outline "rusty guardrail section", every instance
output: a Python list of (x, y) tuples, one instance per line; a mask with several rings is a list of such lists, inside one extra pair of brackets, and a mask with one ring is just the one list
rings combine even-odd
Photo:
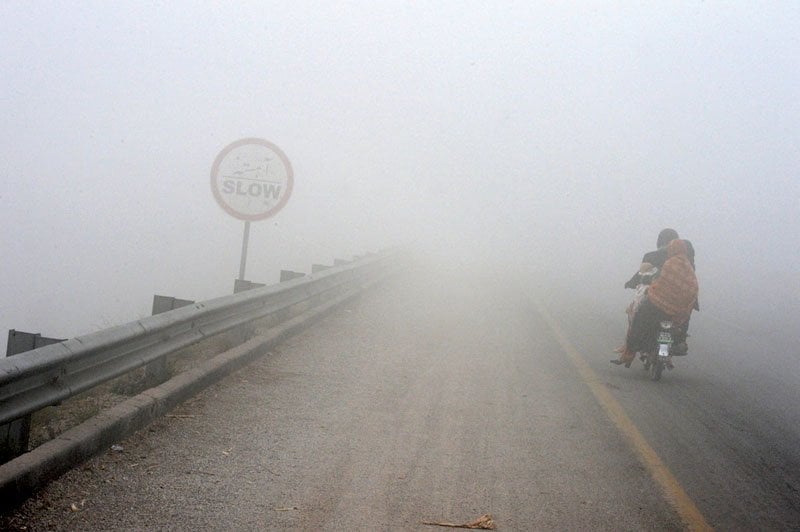
[(48, 406), (57, 404), (77, 394), (158, 360), (169, 354), (207, 338), (273, 315), (279, 323), (290, 318), (292, 308), (303, 310), (319, 305), (343, 292), (368, 283), (388, 270), (394, 253), (383, 253), (286, 282), (201, 302), (51, 345), (0, 360), (0, 425), (13, 421)]

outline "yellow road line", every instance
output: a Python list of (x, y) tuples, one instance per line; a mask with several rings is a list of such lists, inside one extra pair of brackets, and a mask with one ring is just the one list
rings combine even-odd
[(621, 405), (601, 382), (580, 353), (572, 345), (559, 325), (550, 315), (538, 299), (535, 303), (538, 311), (552, 331), (562, 348), (578, 371), (583, 381), (588, 385), (595, 397), (609, 417), (628, 440), (651, 475), (664, 492), (668, 500), (689, 530), (713, 530), (694, 503), (685, 492), (677, 480), (627, 415)]

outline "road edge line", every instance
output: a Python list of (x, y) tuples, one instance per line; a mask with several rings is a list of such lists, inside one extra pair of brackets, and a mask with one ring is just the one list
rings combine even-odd
[(533, 299), (536, 309), (548, 326), (561, 347), (579, 373), (580, 377), (589, 388), (606, 414), (628, 441), (645, 467), (664, 493), (668, 501), (689, 530), (708, 531), (713, 530), (696, 505), (688, 495), (675, 477), (625, 412), (621, 404), (615, 399), (588, 364), (585, 359), (570, 342), (556, 320), (551, 316), (542, 303)]

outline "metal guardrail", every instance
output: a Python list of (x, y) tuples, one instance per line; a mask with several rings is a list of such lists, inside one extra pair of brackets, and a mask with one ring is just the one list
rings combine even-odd
[(384, 272), (394, 254), (381, 254), (290, 281), (198, 303), (30, 351), (0, 360), (0, 426), (48, 406), (57, 404), (73, 396), (209, 337), (282, 312), (286, 316), (292, 308), (315, 306), (356, 285), (362, 285)]

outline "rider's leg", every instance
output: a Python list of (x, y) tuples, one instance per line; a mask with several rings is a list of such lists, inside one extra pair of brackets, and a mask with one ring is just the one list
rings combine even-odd
[(663, 312), (645, 298), (638, 307), (637, 311), (634, 315), (627, 333), (625, 347), (620, 354), (620, 358), (611, 362), (618, 364), (625, 364), (628, 368), (635, 357), (635, 353), (639, 351), (645, 351), (650, 348), (654, 337), (654, 331), (664, 316)]
[(673, 338), (673, 353), (679, 356), (688, 354), (688, 348), (687, 341), (689, 325), (689, 317), (682, 325), (676, 326)]

